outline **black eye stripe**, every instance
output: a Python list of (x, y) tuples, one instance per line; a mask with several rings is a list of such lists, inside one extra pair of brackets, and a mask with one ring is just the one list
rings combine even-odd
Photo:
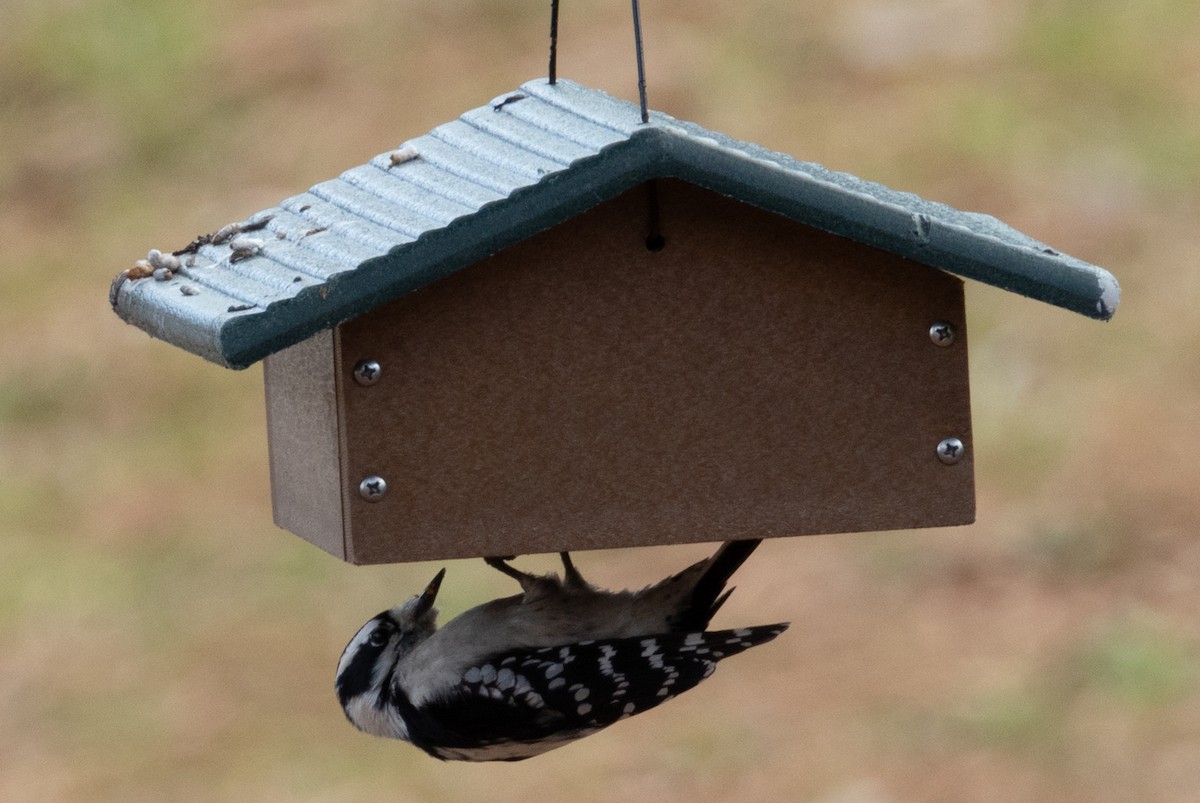
[(377, 618), (377, 625), (359, 644), (335, 682), (339, 697), (344, 705), (349, 699), (370, 689), (377, 662), (383, 653), (383, 648), (396, 632), (395, 624), (389, 619)]
[(344, 706), (350, 699), (366, 692), (370, 689), (375, 665), (380, 653), (378, 649), (360, 649), (352, 656), (350, 661), (336, 679), (335, 685), (339, 699)]

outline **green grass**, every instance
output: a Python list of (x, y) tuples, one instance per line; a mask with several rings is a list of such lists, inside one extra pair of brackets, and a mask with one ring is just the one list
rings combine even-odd
[(1044, 757), (1061, 748), (1065, 739), (1065, 711), (1060, 700), (1055, 699), (1043, 690), (1016, 687), (1008, 689), (980, 694), (967, 701), (951, 718), (951, 732), (969, 743), (1002, 750), (1019, 752)]
[(1183, 638), (1162, 623), (1153, 623), (1131, 620), (1109, 624), (1082, 644), (1074, 661), (1080, 682), (1086, 687), (1095, 689), (1116, 702), (1135, 708), (1154, 710), (1177, 704), (1195, 692), (1200, 676), (1200, 641)]
[(1172, 708), (1200, 697), (1200, 641), (1180, 634), (1179, 628), (1166, 622), (1130, 615), (1097, 624), (1095, 630), (1061, 646), (1058, 654), (1030, 672), (1029, 678), (997, 684), (943, 700), (935, 709), (907, 710), (883, 717), (892, 733), (892, 740), (906, 745), (905, 751), (920, 753), (957, 747), (990, 750), (1003, 755), (1018, 756), (1055, 774), (1061, 774), (1104, 739), (1104, 728), (1092, 732), (1083, 722), (1122, 723), (1134, 732), (1154, 732), (1154, 723)]
[(18, 97), (28, 101), (99, 99), (125, 119), (129, 128), (158, 128), (172, 118), (171, 110), (178, 104), (182, 89), (180, 78), (198, 63), (215, 32), (204, 4), (181, 4), (160, 0), (92, 0), (88, 2), (47, 2), (27, 6), (17, 24), (17, 37), (7, 48), (11, 70), (5, 83), (21, 91)]

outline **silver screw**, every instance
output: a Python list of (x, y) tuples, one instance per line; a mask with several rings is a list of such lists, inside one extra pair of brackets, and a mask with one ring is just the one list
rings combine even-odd
[(363, 499), (369, 502), (379, 502), (386, 494), (388, 489), (387, 482), (382, 478), (374, 474), (363, 479), (360, 483), (359, 488), (359, 492)]
[(939, 460), (945, 464), (951, 465), (959, 462), (965, 454), (965, 446), (959, 438), (955, 437), (950, 437), (941, 441), (937, 446), (936, 452)]
[(949, 323), (943, 321), (939, 321), (932, 324), (929, 329), (929, 337), (934, 344), (940, 347), (947, 347), (953, 344), (956, 338), (956, 333), (954, 327)]
[(365, 359), (357, 362), (353, 369), (353, 375), (356, 382), (362, 386), (369, 386), (375, 384), (380, 378), (382, 369), (378, 361), (370, 359)]

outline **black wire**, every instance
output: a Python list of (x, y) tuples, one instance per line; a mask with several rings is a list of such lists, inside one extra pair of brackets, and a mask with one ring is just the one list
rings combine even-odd
[[(641, 118), (643, 124), (649, 124), (649, 119), (644, 58), (644, 53), (639, 0), (632, 0), (632, 9)], [(645, 242), (647, 249), (654, 252), (660, 251), (666, 244), (661, 232), (661, 217), (657, 183), (652, 178), (647, 184), (647, 236)]]
[(549, 75), (549, 84), (555, 85), (557, 77), (556, 72), (557, 50), (558, 22), (559, 0), (551, 0), (550, 43), (548, 77)]
[(642, 123), (648, 123), (649, 119), (646, 90), (646, 85), (640, 13), (639, 0), (632, 0), (632, 7), (638, 77), (638, 84), (641, 112)]

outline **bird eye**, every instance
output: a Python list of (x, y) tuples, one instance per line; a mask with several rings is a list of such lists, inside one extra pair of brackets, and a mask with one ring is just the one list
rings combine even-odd
[(368, 638), (368, 644), (373, 647), (381, 647), (385, 645), (389, 638), (389, 633), (384, 629), (380, 628), (373, 631)]

